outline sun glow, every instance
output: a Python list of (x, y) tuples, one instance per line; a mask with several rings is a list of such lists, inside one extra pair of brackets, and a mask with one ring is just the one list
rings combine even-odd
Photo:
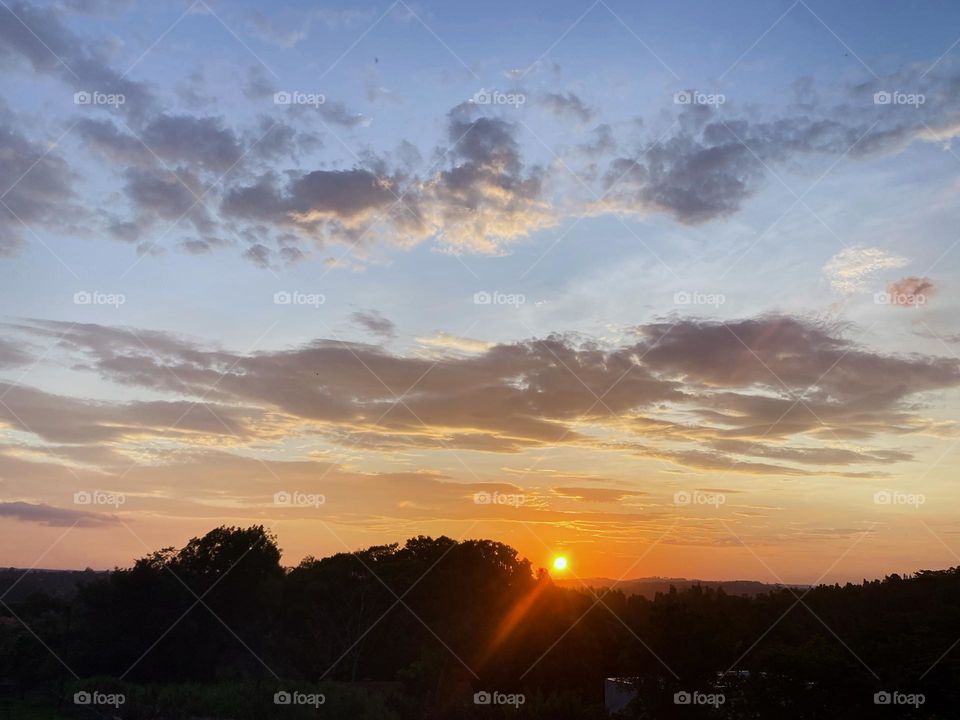
[(568, 564), (567, 558), (564, 556), (558, 556), (553, 559), (552, 565), (553, 569), (557, 571), (562, 571), (566, 569)]

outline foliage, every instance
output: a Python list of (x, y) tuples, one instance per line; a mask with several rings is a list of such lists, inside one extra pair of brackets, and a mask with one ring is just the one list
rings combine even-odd
[[(276, 706), (273, 694), (282, 689), (325, 694), (325, 718), (590, 718), (603, 716), (603, 684), (606, 677), (632, 678), (637, 698), (621, 715), (625, 718), (836, 718), (883, 717), (872, 696), (882, 690), (924, 694), (923, 706), (895, 708), (897, 717), (947, 717), (959, 703), (960, 649), (949, 651), (960, 635), (960, 572), (954, 569), (802, 591), (785, 589), (747, 598), (697, 586), (648, 599), (614, 590), (587, 591), (559, 588), (503, 543), (425, 537), (320, 559), (308, 558), (292, 569), (283, 569), (275, 536), (261, 526), (246, 528), (220, 527), (178, 549), (167, 548), (137, 560), (132, 567), (90, 577), (74, 596), (32, 594), (0, 612), (0, 709), (55, 706), (63, 716), (90, 717), (90, 709), (71, 703), (76, 687), (119, 688), (130, 700), (111, 714), (124, 718), (212, 718), (301, 717), (317, 713), (311, 706)], [(724, 703), (714, 708), (676, 705), (676, 692), (723, 693)], [(516, 705), (474, 704), (474, 694), (485, 690), (524, 700)]]

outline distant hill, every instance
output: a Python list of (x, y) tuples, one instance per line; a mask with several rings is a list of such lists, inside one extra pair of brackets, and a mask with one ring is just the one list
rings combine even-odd
[(597, 589), (614, 587), (628, 595), (639, 595), (652, 600), (657, 593), (666, 593), (673, 587), (680, 591), (696, 585), (713, 588), (722, 588), (728, 595), (752, 596), (789, 587), (807, 589), (806, 585), (782, 585), (749, 580), (715, 581), (680, 578), (656, 577), (649, 577), (618, 581), (607, 578), (584, 578), (573, 580), (554, 580), (556, 585), (569, 588), (590, 587)]
[(85, 571), (36, 569), (0, 568), (0, 597), (3, 597), (5, 602), (19, 602), (35, 593), (43, 593), (57, 598), (69, 599), (75, 595), (80, 582), (92, 580), (107, 575), (106, 571), (83, 570)]

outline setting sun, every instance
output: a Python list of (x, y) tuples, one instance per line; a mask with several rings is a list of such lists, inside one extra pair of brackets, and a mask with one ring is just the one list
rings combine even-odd
[(566, 569), (568, 562), (566, 557), (562, 556), (557, 556), (553, 561), (552, 565), (554, 570), (561, 571)]

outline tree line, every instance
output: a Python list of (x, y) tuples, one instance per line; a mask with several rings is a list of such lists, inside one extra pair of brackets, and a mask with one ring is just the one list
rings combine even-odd
[[(604, 679), (618, 677), (632, 699), (619, 714), (625, 718), (765, 718), (956, 717), (960, 671), (960, 591), (958, 568), (805, 590), (782, 589), (746, 598), (699, 586), (657, 594), (652, 600), (614, 590), (561, 589), (509, 546), (493, 541), (424, 537), (318, 559), (309, 556), (294, 568), (283, 568), (277, 538), (262, 525), (246, 528), (220, 527), (178, 549), (164, 548), (126, 567), (84, 581), (71, 598), (41, 593), (0, 605), (0, 697), (8, 717), (26, 707), (57, 707), (55, 717), (106, 717), (104, 709), (71, 702), (76, 692), (122, 693), (130, 701), (109, 709), (111, 717), (262, 717), (437, 718), (507, 717), (552, 719), (605, 717)], [(278, 707), (275, 694), (297, 692), (326, 698), (320, 707)]]

